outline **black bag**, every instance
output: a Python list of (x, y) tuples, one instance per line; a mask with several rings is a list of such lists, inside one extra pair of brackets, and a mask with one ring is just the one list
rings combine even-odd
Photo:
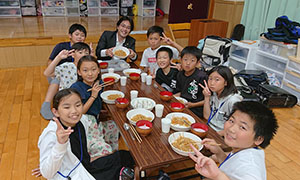
[(258, 86), (258, 85), (263, 84), (268, 84), (267, 79), (268, 79), (267, 75), (264, 71), (260, 70), (242, 70), (236, 74), (235, 75), (235, 76), (240, 77), (242, 77), (245, 81), (249, 87), (250, 87), (254, 90), (257, 90)]
[(232, 41), (231, 40), (227, 38), (223, 38), (218, 36), (207, 36), (204, 40), (204, 44), (202, 50), (202, 55), (203, 53), (202, 59), (204, 64), (204, 68), (211, 66), (217, 66), (222, 64), (226, 62), (229, 56), (229, 51), (231, 44)]
[(262, 103), (269, 107), (293, 107), (296, 103), (297, 105), (297, 97), (291, 94), (283, 89), (276, 86), (274, 86), (266, 84), (260, 84), (258, 87), (258, 92), (260, 100)]

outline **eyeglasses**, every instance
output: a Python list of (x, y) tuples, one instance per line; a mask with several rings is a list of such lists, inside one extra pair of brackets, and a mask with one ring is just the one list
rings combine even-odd
[(126, 26), (125, 24), (121, 24), (119, 25), (123, 28), (125, 28), (129, 30), (131, 29), (131, 26)]

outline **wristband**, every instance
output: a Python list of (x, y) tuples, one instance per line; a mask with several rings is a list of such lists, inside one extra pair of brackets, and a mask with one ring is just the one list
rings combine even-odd
[(93, 96), (92, 96), (91, 97), (95, 99), (97, 98)]

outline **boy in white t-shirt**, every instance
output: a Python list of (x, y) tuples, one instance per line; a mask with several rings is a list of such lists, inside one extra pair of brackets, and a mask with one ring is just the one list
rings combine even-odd
[[(173, 59), (178, 59), (179, 55), (179, 53), (183, 48), (178, 44), (165, 36), (163, 28), (159, 26), (153, 26), (148, 29), (147, 34), (147, 39), (150, 46), (150, 47), (144, 50), (141, 61), (140, 66), (145, 67), (144, 71), (151, 75), (155, 78), (155, 75), (158, 68), (159, 68), (156, 62), (156, 52), (159, 48), (164, 46), (168, 47), (172, 50), (173, 54), (172, 60)], [(161, 45), (163, 42), (167, 44), (169, 45)], [(172, 46), (167, 46), (170, 45)]]
[(202, 142), (207, 149), (214, 153), (213, 158), (220, 163), (219, 168), (212, 159), (204, 156), (193, 147), (194, 151), (196, 155), (189, 154), (190, 158), (196, 162), (195, 169), (202, 175), (210, 179), (217, 180), (221, 179), (224, 180), (267, 180), (264, 151), (257, 147), (266, 148), (270, 143), (270, 141), (276, 133), (278, 126), (277, 121), (273, 112), (265, 106), (258, 102), (250, 101), (242, 101), (234, 104), (232, 113), (229, 119), (224, 123), (224, 140), (227, 145), (233, 149), (227, 156), (220, 147), (215, 145), (215, 141), (211, 139), (204, 139)]

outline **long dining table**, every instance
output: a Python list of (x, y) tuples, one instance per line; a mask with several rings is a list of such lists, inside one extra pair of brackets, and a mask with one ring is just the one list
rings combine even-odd
[[(164, 101), (160, 99), (160, 92), (165, 90), (153, 80), (151, 85), (147, 85), (140, 80), (134, 81), (127, 78), (126, 86), (121, 86), (119, 82), (105, 88), (105, 90), (118, 90), (124, 93), (126, 98), (130, 101), (130, 90), (138, 90), (138, 97), (147, 97), (152, 99), (158, 104), (164, 105), (163, 115), (162, 118), (155, 117), (153, 121), (153, 128), (152, 132), (148, 136), (142, 137), (142, 142), (140, 143), (136, 140), (132, 140), (130, 133), (123, 128), (124, 123), (129, 123), (129, 121), (126, 117), (127, 112), (133, 108), (129, 105), (126, 109), (121, 109), (117, 108), (115, 104), (107, 104), (108, 111), (110, 112), (113, 119), (116, 123), (119, 128), (121, 134), (130, 152), (134, 159), (136, 164), (135, 169), (135, 179), (144, 179), (147, 175), (147, 170), (155, 169), (169, 165), (173, 163), (179, 163), (190, 158), (185, 156), (180, 155), (173, 151), (169, 144), (168, 139), (169, 135), (175, 132), (172, 128), (169, 133), (163, 133), (161, 129), (161, 119), (167, 115), (167, 114), (172, 112), (170, 105), (171, 102), (179, 102), (174, 96), (170, 101)], [(213, 129), (209, 128), (207, 137), (210, 138), (215, 139), (217, 143), (220, 143), (222, 149), (227, 150), (229, 149), (220, 136)], [(183, 112), (189, 114), (194, 118), (196, 122), (200, 122), (205, 123), (205, 121), (197, 116), (191, 111), (186, 107)], [(206, 151), (204, 147), (202, 151), (205, 155), (209, 155), (207, 149)], [(115, 72), (121, 75), (125, 75), (121, 72)], [(154, 109), (152, 111), (155, 115)]]

